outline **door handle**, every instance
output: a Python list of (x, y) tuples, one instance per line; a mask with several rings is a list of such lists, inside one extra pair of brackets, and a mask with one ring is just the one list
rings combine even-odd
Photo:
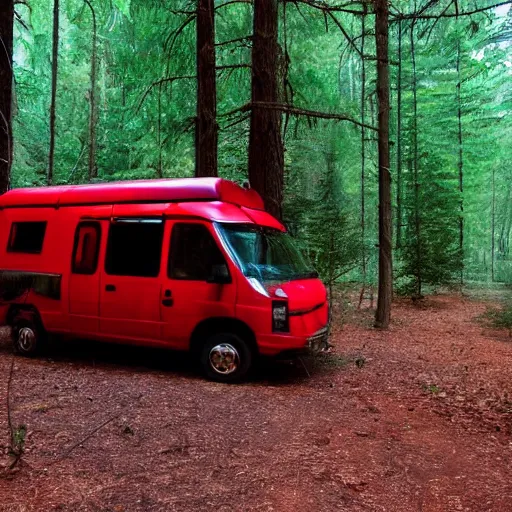
[(109, 284), (108, 283), (105, 287), (105, 290), (108, 292), (112, 292), (116, 291), (116, 289), (115, 285)]
[(163, 299), (162, 301), (162, 305), (166, 307), (172, 307), (174, 303), (173, 299)]

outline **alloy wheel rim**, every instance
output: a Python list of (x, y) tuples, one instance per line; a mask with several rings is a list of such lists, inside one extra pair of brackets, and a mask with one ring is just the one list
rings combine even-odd
[(31, 350), (35, 344), (36, 340), (36, 336), (34, 331), (28, 327), (24, 327), (19, 330), (18, 335), (18, 345), (21, 351), (27, 352)]
[(224, 375), (228, 375), (234, 372), (239, 368), (240, 362), (240, 357), (238, 352), (233, 345), (226, 343), (222, 343), (212, 348), (209, 354), (209, 359), (211, 367), (218, 373)]

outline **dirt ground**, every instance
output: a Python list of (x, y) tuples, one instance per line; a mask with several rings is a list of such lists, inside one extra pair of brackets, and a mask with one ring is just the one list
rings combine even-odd
[[(244, 385), (229, 386), (203, 381), (184, 356), (172, 353), (81, 342), (57, 346), (44, 358), (31, 360), (15, 357), (11, 395), (13, 425), (27, 425), (26, 450), (18, 470), (0, 477), (0, 511), (266, 511), (287, 512), (318, 511), (512, 511), (512, 342), (505, 332), (488, 330), (474, 320), (487, 305), (453, 296), (438, 296), (414, 306), (409, 300), (395, 304), (393, 329), (383, 333), (371, 329), (370, 311), (353, 312), (348, 323), (334, 335), (335, 353), (303, 364), (265, 363), (254, 378)], [(5, 339), (0, 345), (1, 444), (5, 455), (8, 439), (6, 404), (7, 381), (13, 356)]]

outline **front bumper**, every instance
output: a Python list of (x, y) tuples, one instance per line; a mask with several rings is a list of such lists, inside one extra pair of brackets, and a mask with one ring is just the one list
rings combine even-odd
[(261, 355), (270, 356), (285, 355), (307, 353), (316, 353), (328, 348), (328, 326), (326, 326), (307, 337), (302, 336), (276, 335), (258, 336), (258, 347)]
[(328, 339), (329, 331), (327, 326), (315, 333), (307, 339), (306, 347), (309, 351), (313, 353), (317, 353), (323, 350), (326, 350), (329, 346)]

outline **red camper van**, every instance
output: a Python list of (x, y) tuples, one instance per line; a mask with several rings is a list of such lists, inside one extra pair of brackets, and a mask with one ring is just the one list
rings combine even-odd
[(264, 210), (262, 198), (255, 192), (218, 178), (159, 180), (12, 190), (0, 196), (0, 323), (12, 326), (15, 349), (23, 355), (35, 355), (49, 334), (194, 351), (209, 378), (225, 382), (239, 380), (245, 375), (257, 355), (276, 355), (283, 352), (319, 346), (326, 342), (328, 317), (326, 289), (296, 247), (282, 224)]

